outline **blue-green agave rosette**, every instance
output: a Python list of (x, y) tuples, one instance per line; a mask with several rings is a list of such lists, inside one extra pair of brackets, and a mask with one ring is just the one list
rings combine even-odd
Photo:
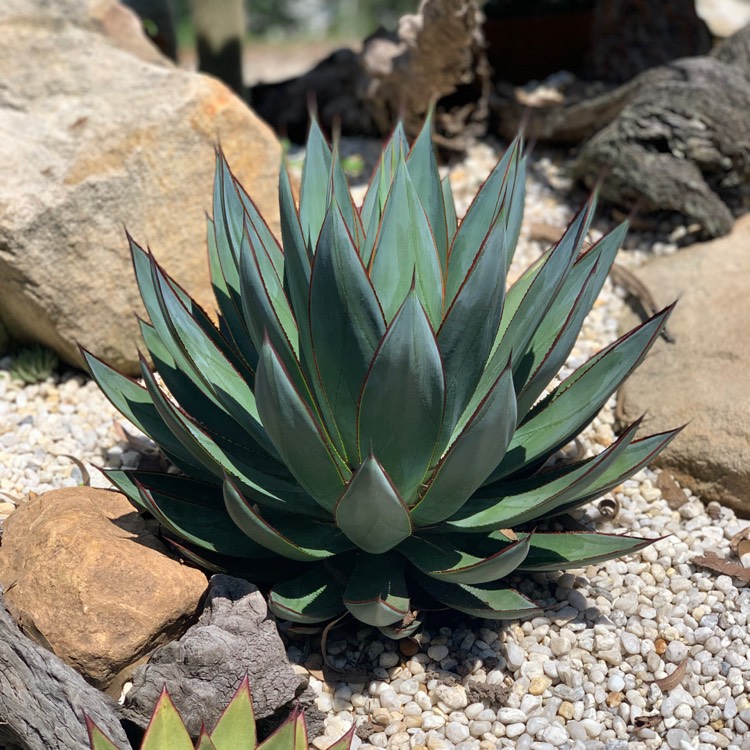
[(220, 153), (217, 157), (213, 217), (207, 224), (210, 268), (219, 313), (217, 326), (149, 254), (130, 240), (135, 272), (149, 319), (141, 328), (158, 380), (144, 360), (142, 386), (87, 354), (90, 372), (115, 406), (158, 444), (181, 474), (109, 471), (110, 478), (138, 507), (153, 514), (185, 555), (210, 567), (244, 569), (249, 577), (275, 577), (268, 605), (278, 617), (304, 624), (323, 622), (346, 612), (394, 637), (414, 632), (420, 604), (430, 602), (486, 618), (516, 618), (538, 613), (537, 606), (502, 580), (514, 571), (548, 571), (593, 564), (641, 549), (647, 540), (610, 534), (545, 532), (543, 521), (599, 497), (643, 467), (671, 441), (675, 431), (636, 439), (637, 423), (598, 456), (540, 473), (547, 459), (581, 433), (658, 338), (671, 309), (667, 308), (600, 352), (548, 393), (548, 386), (567, 359), (626, 233), (624, 224), (581, 252), (594, 209), (593, 199), (576, 215), (559, 241), (506, 290), (506, 275), (519, 235), (524, 201), (525, 163), (520, 139), (513, 142), (458, 223), (449, 181), (439, 177), (428, 121), (410, 150), (400, 124), (385, 147), (361, 208), (353, 204), (339, 157), (312, 123), (297, 206), (285, 170), (280, 178), (281, 242), (274, 236)]

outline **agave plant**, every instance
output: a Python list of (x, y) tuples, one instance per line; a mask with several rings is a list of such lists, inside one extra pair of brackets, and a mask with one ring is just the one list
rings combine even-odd
[[(258, 745), (254, 714), (248, 680), (245, 678), (217, 723), (213, 731), (209, 733), (204, 725), (195, 746), (179, 713), (165, 688), (157, 703), (141, 744), (141, 750), (307, 750), (308, 746), (306, 726), (303, 712), (297, 707), (274, 733)], [(90, 750), (119, 750), (116, 746), (87, 715), (86, 720), (90, 743)], [(347, 734), (329, 746), (328, 750), (349, 750), (354, 731), (353, 727)]]
[(109, 477), (139, 507), (152, 513), (188, 558), (219, 568), (241, 564), (256, 578), (264, 574), (280, 579), (270, 588), (269, 606), (277, 616), (299, 623), (321, 623), (345, 611), (397, 638), (419, 626), (419, 606), (429, 603), (488, 618), (517, 618), (539, 612), (536, 605), (502, 581), (511, 571), (539, 572), (592, 564), (641, 549), (648, 541), (610, 534), (549, 532), (542, 524), (607, 492), (646, 464), (674, 437), (675, 431), (635, 440), (637, 423), (599, 455), (556, 469), (545, 465), (557, 451), (578, 436), (643, 357), (666, 323), (669, 307), (600, 352), (551, 391), (548, 387), (571, 351), (625, 235), (624, 224), (581, 253), (594, 209), (593, 198), (572, 221), (561, 238), (506, 291), (506, 277), (519, 234), (524, 201), (525, 159), (520, 138), (513, 143), (479, 191), (459, 225), (448, 179), (441, 181), (431, 143), (429, 119), (410, 150), (400, 124), (385, 147), (361, 208), (353, 203), (335, 147), (332, 151), (315, 122), (310, 129), (297, 208), (285, 169), (280, 176), (281, 245), (218, 153), (212, 219), (207, 222), (210, 269), (219, 309), (218, 328), (150, 254), (130, 240), (136, 276), (151, 321), (140, 326), (159, 380), (143, 359), (143, 387), (86, 354), (91, 373), (115, 406), (157, 442), (182, 475), (110, 470)]

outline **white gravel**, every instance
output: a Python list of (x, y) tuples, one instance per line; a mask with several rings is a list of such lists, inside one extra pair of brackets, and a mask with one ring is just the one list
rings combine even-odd
[[(451, 619), (451, 627), (441, 627), (437, 617), (429, 619), (418, 639), (418, 654), (403, 657), (400, 644), (383, 640), (371, 628), (333, 630), (328, 639), (328, 657), (339, 670), (369, 670), (358, 682), (323, 683), (319, 678), (320, 655), (304, 653), (304, 642), (294, 640), (288, 651), (293, 662), (310, 665), (319, 708), (327, 714), (324, 736), (313, 738), (313, 746), (322, 750), (357, 722), (367, 740), (355, 739), (355, 748), (488, 750), (497, 746), (525, 750), (655, 750), (662, 747), (677, 750), (750, 750), (750, 593), (729, 577), (712, 574), (690, 563), (693, 557), (709, 550), (727, 557), (731, 537), (749, 524), (715, 503), (706, 508), (692, 494), (677, 511), (670, 508), (655, 485), (656, 475), (648, 469), (614, 491), (621, 510), (614, 519), (603, 517), (594, 503), (580, 516), (583, 522), (596, 521), (599, 530), (660, 539), (637, 556), (564, 573), (514, 579), (520, 591), (541, 603), (544, 614), (529, 621), (508, 623)], [(0, 518), (28, 494), (81, 483), (83, 474), (66, 453), (86, 463), (94, 485), (107, 486), (93, 465), (131, 465), (135, 458), (118, 427), (121, 419), (92, 382), (71, 374), (26, 388), (10, 379), (7, 360), (0, 360)], [(557, 154), (537, 153), (532, 158), (524, 229), (514, 274), (545, 247), (527, 238), (534, 223), (564, 227), (572, 214)], [(567, 365), (573, 367), (614, 339), (621, 298), (608, 282)], [(451, 172), (455, 189), (463, 206), (497, 156), (495, 149), (483, 143)], [(609, 403), (583, 436), (586, 449), (595, 453), (613, 441), (613, 403)], [(646, 251), (674, 252), (674, 245), (643, 234), (633, 234), (628, 247), (640, 246), (640, 252), (620, 253), (624, 263), (637, 266)], [(663, 692), (655, 683), (687, 659), (686, 672), (678, 686)]]

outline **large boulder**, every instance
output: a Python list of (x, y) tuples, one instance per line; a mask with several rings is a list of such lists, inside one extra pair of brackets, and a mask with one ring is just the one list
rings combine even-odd
[(200, 601), (208, 585), (205, 574), (168, 556), (158, 539), (148, 532), (143, 521), (123, 495), (107, 490), (80, 487), (56, 490), (38, 496), (20, 506), (4, 523), (0, 560), (0, 583), (5, 589), (5, 604), (25, 632), (46, 646), (97, 687), (106, 687), (123, 668), (182, 634), (196, 617)]
[(138, 328), (135, 314), (144, 314), (133, 276), (124, 228), (143, 244), (148, 244), (165, 267), (208, 310), (214, 308), (207, 269), (205, 213), (211, 206), (215, 143), (219, 142), (235, 172), (276, 231), (278, 218), (277, 184), (281, 150), (270, 130), (224, 85), (209, 77), (177, 69), (144, 39), (136, 16), (113, 0), (4, 0), (0, 5), (0, 36), (3, 40), (0, 69), (0, 165), (0, 320), (14, 338), (42, 342), (70, 364), (81, 364), (77, 343), (129, 373), (138, 373)]
[[(645, 413), (644, 431), (657, 432), (686, 424), (686, 429), (658, 459), (658, 464), (668, 469), (681, 482), (690, 487), (706, 501), (714, 500), (731, 507), (740, 515), (750, 518), (750, 399), (748, 395), (750, 364), (750, 306), (747, 301), (747, 281), (750, 277), (750, 214), (738, 220), (732, 233), (725, 238), (683, 249), (676, 255), (656, 260), (639, 269), (638, 276), (664, 301), (680, 298), (669, 325), (675, 344), (657, 341), (647, 359), (626, 382), (619, 394), (619, 410), (627, 423)], [(623, 320), (622, 332), (632, 328), (633, 320)]]

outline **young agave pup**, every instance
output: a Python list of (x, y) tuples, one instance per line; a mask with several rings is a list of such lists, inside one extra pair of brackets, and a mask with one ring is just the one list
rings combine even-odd
[(669, 443), (676, 431), (636, 439), (637, 423), (599, 455), (557, 469), (538, 471), (554, 453), (578, 436), (643, 357), (664, 326), (669, 307), (594, 356), (545, 396), (545, 389), (567, 359), (626, 233), (624, 224), (581, 253), (594, 208), (593, 198), (574, 218), (561, 238), (506, 291), (506, 276), (521, 226), (526, 165), (520, 140), (513, 142), (458, 224), (449, 182), (439, 178), (428, 121), (410, 151), (400, 124), (385, 147), (361, 208), (354, 206), (336, 150), (331, 151), (316, 123), (310, 129), (297, 209), (286, 172), (280, 178), (281, 246), (219, 153), (214, 190), (214, 218), (207, 223), (210, 267), (219, 310), (219, 329), (148, 253), (130, 241), (136, 276), (150, 320), (141, 330), (161, 383), (143, 360), (143, 387), (86, 354), (91, 373), (115, 406), (159, 445), (182, 474), (108, 471), (109, 477), (138, 507), (153, 514), (182, 554), (210, 569), (244, 570), (252, 580), (268, 574), (277, 579), (269, 593), (269, 607), (279, 617), (298, 623), (320, 623), (346, 612), (396, 638), (420, 627), (420, 607), (447, 607), (484, 618), (518, 618), (539, 613), (537, 606), (502, 580), (513, 572), (540, 572), (589, 565), (642, 549), (649, 541), (615, 534), (545, 532), (544, 521), (599, 497), (643, 467)]

